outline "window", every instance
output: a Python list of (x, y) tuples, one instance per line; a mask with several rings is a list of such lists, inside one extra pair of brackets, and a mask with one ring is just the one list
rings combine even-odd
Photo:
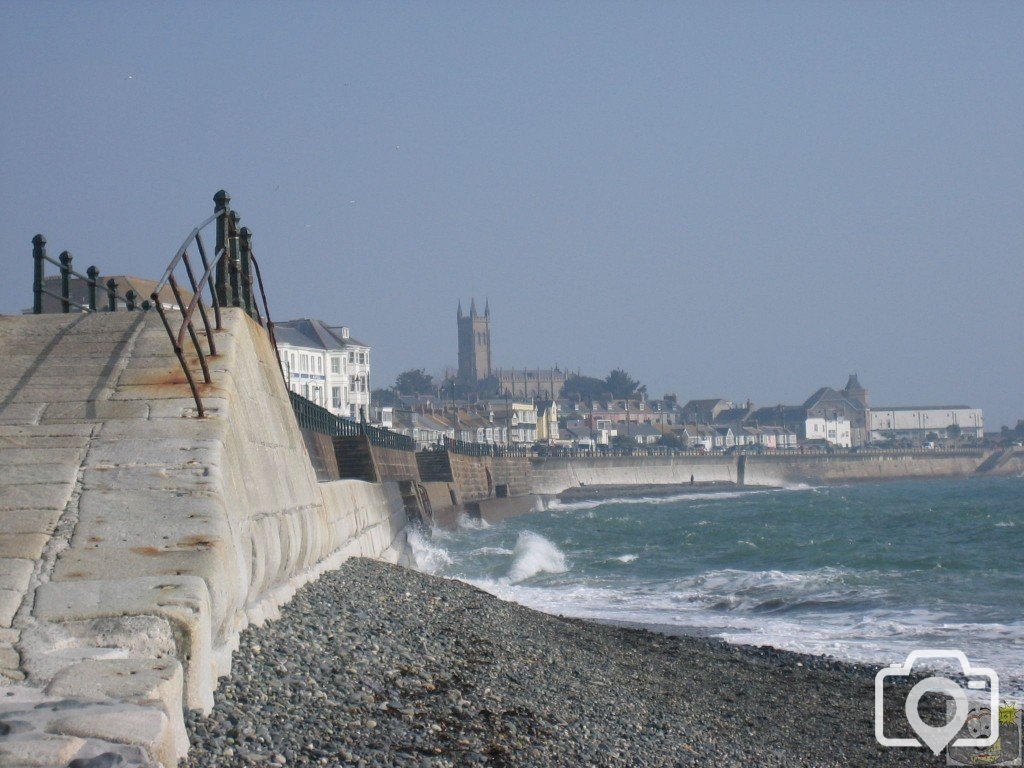
[(341, 358), (334, 355), (331, 359), (331, 374), (341, 374)]
[(309, 372), (309, 358), (307, 354), (300, 354), (300, 370), (303, 372)]
[(323, 374), (323, 358), (318, 355), (316, 359), (317, 359), (317, 372)]
[(348, 362), (351, 363), (355, 363), (355, 352), (351, 350), (348, 354)]
[(342, 405), (342, 388), (338, 386), (333, 386), (331, 392), (332, 390), (332, 407), (335, 409), (340, 409)]

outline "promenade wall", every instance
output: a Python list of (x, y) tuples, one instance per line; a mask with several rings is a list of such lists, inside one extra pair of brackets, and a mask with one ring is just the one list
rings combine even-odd
[(737, 458), (730, 456), (696, 456), (678, 455), (653, 457), (639, 456), (596, 457), (551, 457), (531, 459), (534, 494), (556, 494), (572, 487), (600, 485), (640, 485), (689, 484), (692, 475), (695, 482), (737, 482)]
[(573, 487), (603, 485), (637, 485), (688, 484), (692, 476), (695, 482), (741, 482), (746, 485), (784, 486), (794, 484), (823, 484), (840, 482), (905, 478), (972, 476), (981, 468), (984, 474), (1021, 474), (1024, 469), (1024, 452), (1010, 454), (986, 472), (983, 465), (992, 455), (991, 451), (977, 450), (945, 453), (926, 451), (900, 453), (751, 455), (739, 456), (683, 456), (554, 457), (532, 459), (532, 489), (537, 494), (556, 494)]
[(209, 418), (195, 419), (195, 406), (158, 315), (150, 313), (0, 317), (0, 347), (4, 369), (0, 383), (0, 675), (9, 687), (0, 701), (1, 715), (16, 709), (24, 726), (0, 742), (0, 764), (59, 764), (112, 751), (131, 763), (172, 765), (187, 750), (182, 708), (210, 709), (218, 676), (229, 673), (231, 654), (245, 625), (273, 618), (298, 587), (355, 554), (402, 562), (407, 556), (404, 507), (396, 484), (343, 480), (319, 484), (265, 331), (237, 309), (224, 311), (225, 329), (217, 333), (218, 355), (210, 359), (214, 383), (202, 387)]
[(848, 481), (883, 480), (891, 479), (966, 476), (973, 475), (987, 454), (981, 451), (966, 453), (899, 453), (824, 455), (784, 455), (745, 456), (745, 484), (752, 485), (824, 484)]

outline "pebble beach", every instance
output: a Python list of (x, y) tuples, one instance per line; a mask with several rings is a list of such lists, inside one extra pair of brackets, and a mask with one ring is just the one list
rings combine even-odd
[(278, 620), (243, 632), (230, 677), (222, 679), (211, 716), (191, 713), (187, 719), (192, 747), (182, 766), (313, 765), (406, 766), (496, 765), (501, 766), (916, 766), (945, 764), (924, 749), (884, 749), (873, 738), (873, 668), (764, 648), (731, 646), (715, 639), (673, 636), (546, 615), (494, 597), (467, 584), (365, 559), (354, 559), (299, 591)]

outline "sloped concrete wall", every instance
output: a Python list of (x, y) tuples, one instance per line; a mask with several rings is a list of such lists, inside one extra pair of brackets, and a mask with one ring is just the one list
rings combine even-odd
[(539, 494), (557, 494), (567, 489), (584, 485), (633, 485), (684, 484), (690, 482), (691, 474), (696, 482), (737, 482), (737, 461), (735, 457), (715, 456), (679, 456), (657, 457), (624, 456), (620, 457), (538, 458), (532, 460), (532, 491)]
[(745, 483), (752, 485), (784, 485), (797, 483), (818, 484), (834, 482), (912, 478), (967, 476), (974, 473), (987, 455), (981, 451), (961, 454), (925, 453), (901, 453), (825, 455), (797, 455), (791, 456), (769, 455), (762, 456), (748, 455), (745, 462)]
[[(399, 560), (404, 556), (404, 513), (397, 487), (348, 481), (318, 484), (264, 330), (237, 310), (228, 310), (211, 365), (214, 383), (202, 387), (209, 418), (197, 419), (188, 388), (157, 314), (126, 313), (68, 316), (0, 317), (0, 351), (4, 368), (0, 405), (0, 672), (17, 690), (0, 700), (0, 709), (24, 708), (30, 728), (0, 744), (0, 763), (16, 763), (42, 749), (53, 749), (56, 763), (113, 750), (135, 762), (154, 760), (170, 765), (186, 748), (181, 707), (209, 709), (217, 677), (227, 673), (240, 629), (266, 619), (304, 583), (353, 553)], [(80, 702), (72, 722), (34, 705), (72, 697)], [(109, 717), (111, 699), (125, 711)]]

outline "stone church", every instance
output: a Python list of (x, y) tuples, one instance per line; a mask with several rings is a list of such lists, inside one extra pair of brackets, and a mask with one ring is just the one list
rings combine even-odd
[(457, 311), (458, 341), (458, 381), (465, 385), (491, 391), (481, 393), (525, 399), (556, 399), (560, 396), (568, 374), (557, 367), (544, 369), (539, 368), (505, 369), (492, 367), (491, 330), (491, 315), (488, 300), (482, 314), (478, 313), (474, 299), (472, 299), (469, 313), (465, 314), (460, 300)]

